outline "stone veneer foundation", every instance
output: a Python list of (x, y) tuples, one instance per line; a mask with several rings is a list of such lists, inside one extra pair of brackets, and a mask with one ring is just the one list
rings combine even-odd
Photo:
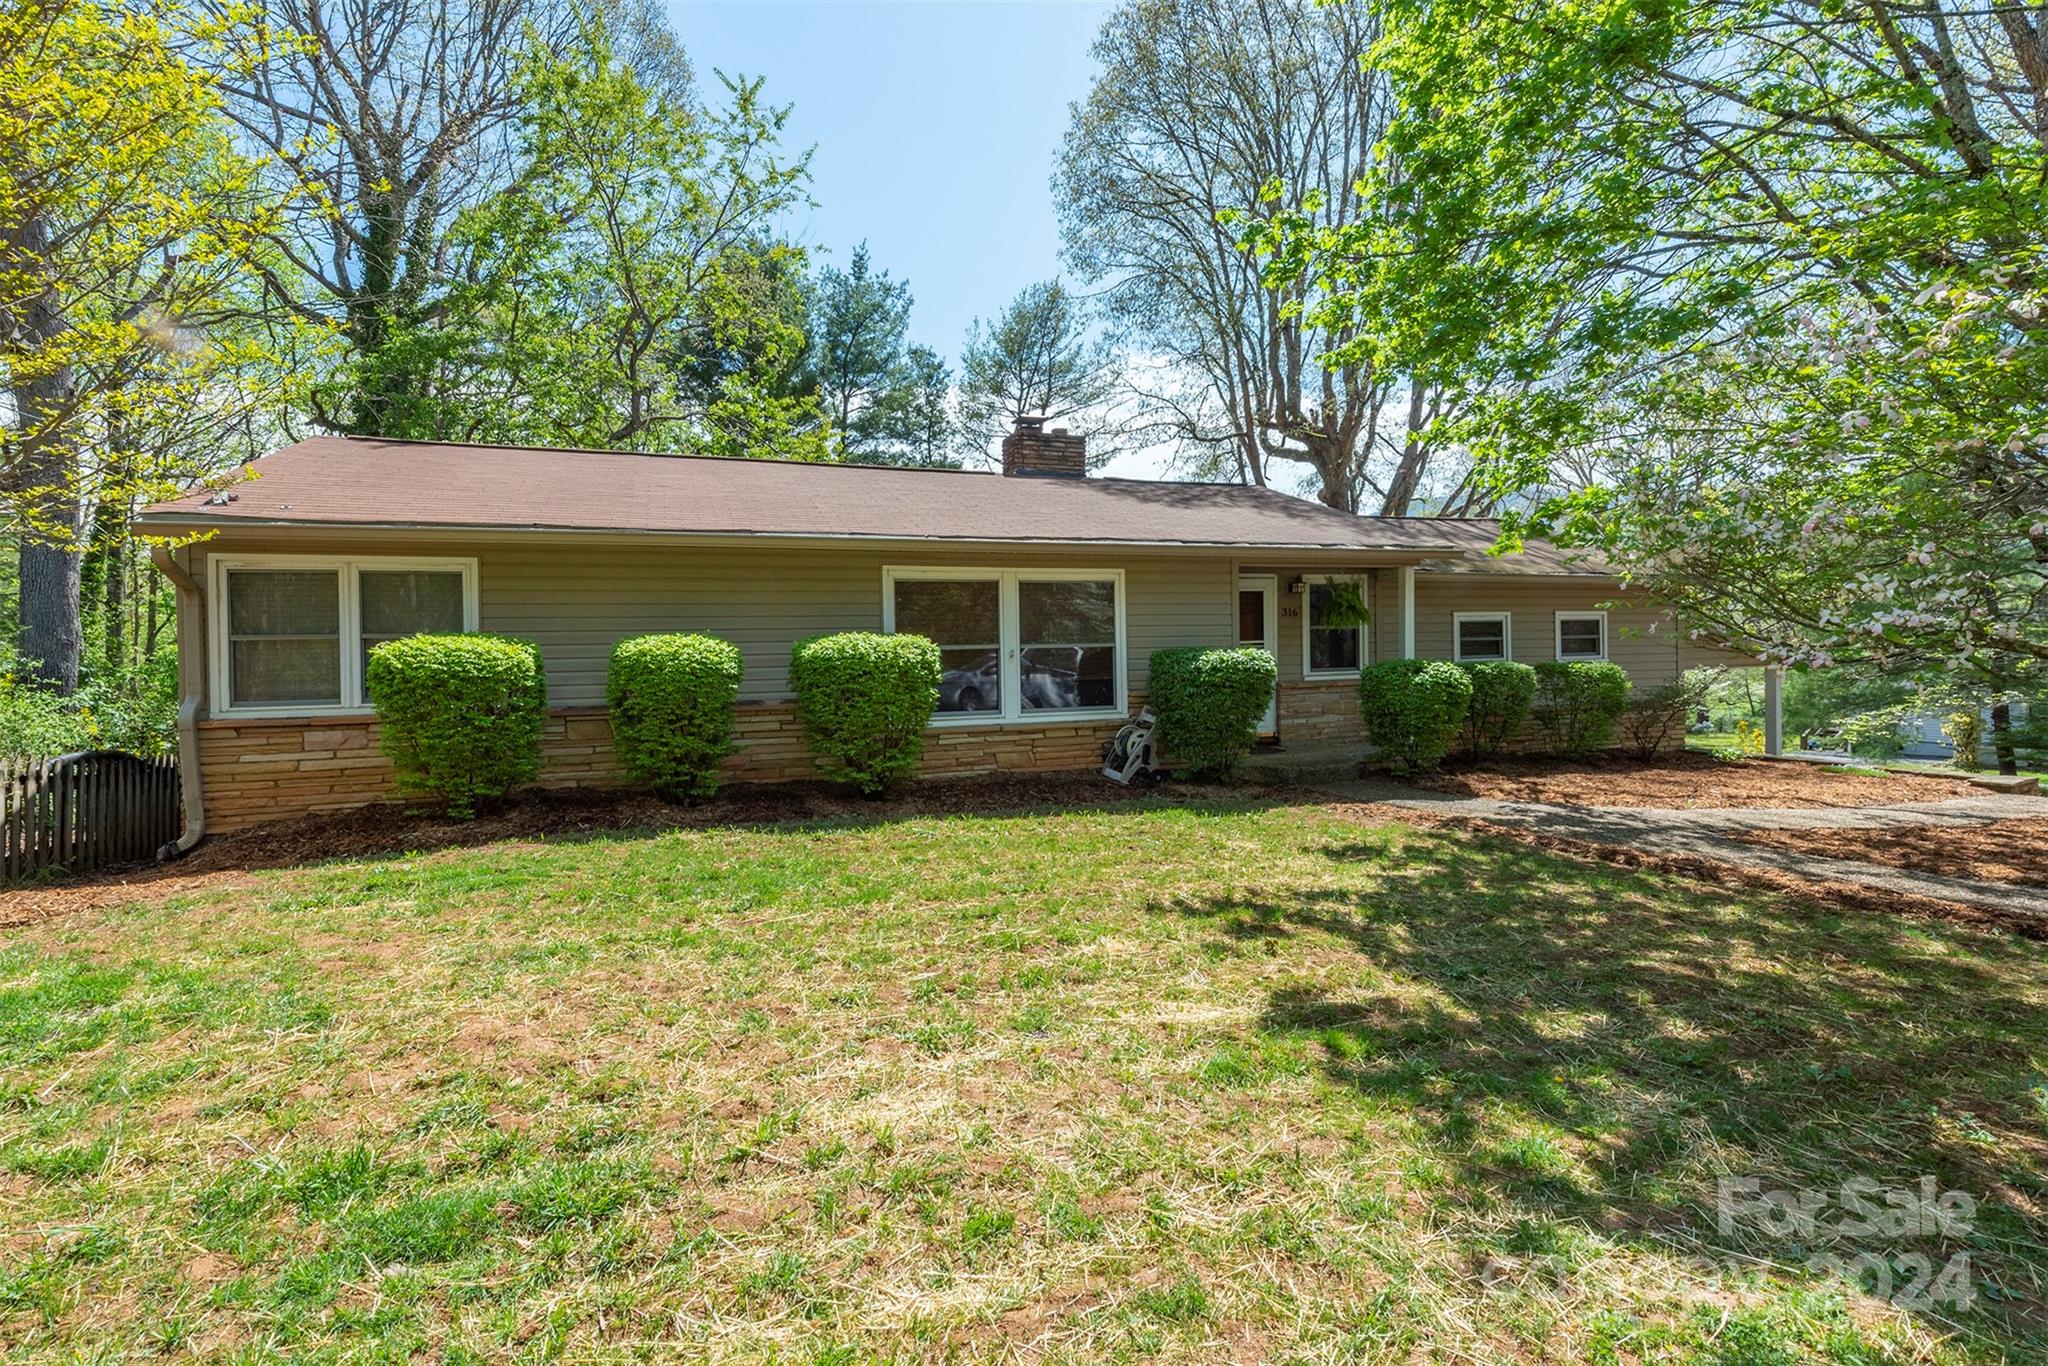
[[(197, 732), (208, 831), (220, 834), (268, 821), (397, 800), (393, 768), (379, 748), (374, 717), (236, 718), (200, 722)], [(1092, 768), (1099, 763), (1101, 747), (1122, 722), (1113, 719), (1044, 726), (999, 725), (934, 729), (928, 734), (919, 773), (927, 777), (964, 776), (1000, 771), (1041, 772)], [(613, 756), (609, 721), (602, 707), (551, 710), (543, 736), (540, 786), (554, 788), (616, 786), (625, 782)], [(815, 768), (792, 703), (742, 703), (735, 731), (742, 748), (723, 765), (729, 780), (773, 782), (815, 777)]]

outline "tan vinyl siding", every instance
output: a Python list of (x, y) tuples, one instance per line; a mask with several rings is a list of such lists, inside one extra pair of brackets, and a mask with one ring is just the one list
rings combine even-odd
[[(884, 565), (1123, 570), (1129, 688), (1143, 692), (1149, 652), (1163, 646), (1229, 644), (1234, 630), (1233, 566), (1227, 557), (1146, 556), (1090, 550), (988, 553), (935, 549), (909, 553), (877, 547), (801, 548), (486, 543), (436, 546), (434, 554), (472, 556), (479, 561), (479, 623), (482, 630), (533, 638), (546, 660), (552, 706), (602, 705), (607, 659), (616, 640), (647, 632), (695, 630), (737, 642), (745, 661), (744, 698), (766, 701), (786, 696), (788, 653), (796, 640), (818, 633), (881, 629)], [(309, 544), (307, 538), (248, 537), (208, 542), (206, 554), (422, 554), (417, 542), (398, 546), (365, 538)]]
[(1511, 659), (1530, 665), (1555, 659), (1555, 613), (1559, 611), (1607, 611), (1607, 659), (1625, 668), (1638, 687), (1651, 687), (1670, 681), (1683, 669), (1707, 661), (1695, 657), (1665, 611), (1635, 601), (1609, 581), (1593, 579), (1417, 574), (1415, 646), (1419, 658), (1454, 659), (1453, 614), (1503, 612), (1510, 615)]

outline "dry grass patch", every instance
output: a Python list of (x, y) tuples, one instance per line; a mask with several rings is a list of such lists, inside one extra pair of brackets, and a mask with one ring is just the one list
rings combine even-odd
[[(74, 913), (19, 929), (0, 952), (0, 1338), (21, 1361), (158, 1352), (227, 1359), (1342, 1361), (1445, 1355), (1488, 1360), (1961, 1360), (2042, 1352), (2044, 983), (2035, 946), (1950, 926), (1836, 921), (1795, 905), (1565, 862), (1505, 843), (1359, 820), (1322, 808), (1146, 803), (1117, 809), (577, 838), (284, 872)], [(1935, 1175), (1984, 1202), (1968, 1235), (1907, 1239), (1901, 1254), (1967, 1252), (1997, 1297), (1937, 1313), (1895, 1308), (1750, 1226), (1716, 1227), (1714, 1179), (1731, 1171), (1804, 1188)]]

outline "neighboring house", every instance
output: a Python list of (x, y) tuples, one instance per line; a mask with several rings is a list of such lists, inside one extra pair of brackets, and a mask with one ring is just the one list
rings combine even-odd
[[(1901, 722), (1897, 731), (1902, 757), (1916, 759), (1949, 760), (1954, 758), (1956, 751), (1948, 736), (1949, 712), (1932, 711), (1913, 714)], [(1993, 744), (1991, 709), (1987, 706), (1980, 709), (1981, 741), (1978, 763), (1995, 767), (1997, 760)], [(2025, 726), (2029, 718), (2026, 702), (2013, 702), (2009, 712), (2009, 723), (2015, 727)]]
[[(1361, 740), (1354, 685), (1360, 664), (1385, 657), (1612, 659), (1647, 686), (1705, 660), (1655, 607), (1624, 604), (1614, 579), (1538, 543), (1522, 554), (1491, 558), (1492, 523), (1359, 517), (1271, 491), (1232, 485), (1085, 478), (1084, 438), (1027, 420), (1005, 443), (1003, 474), (335, 438), (310, 439), (258, 461), (254, 479), (148, 508), (136, 520), (142, 533), (204, 538), (154, 557), (178, 585), (183, 746), (189, 798), (212, 830), (388, 799), (394, 792), (362, 688), (363, 661), (376, 642), (420, 631), (484, 630), (534, 639), (545, 658), (550, 700), (542, 782), (575, 786), (616, 780), (604, 705), (606, 661), (617, 640), (649, 631), (705, 631), (737, 642), (746, 660), (733, 778), (779, 780), (813, 772), (785, 680), (791, 645), (809, 635), (847, 630), (918, 631), (940, 644), (945, 678), (922, 768), (930, 774), (1083, 768), (1144, 697), (1149, 654), (1165, 646), (1265, 645), (1279, 660), (1279, 690), (1263, 730), (1283, 742)], [(1370, 608), (1366, 626), (1339, 621), (1347, 598)]]

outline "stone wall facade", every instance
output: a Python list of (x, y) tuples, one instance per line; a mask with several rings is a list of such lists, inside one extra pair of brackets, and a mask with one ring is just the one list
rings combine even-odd
[[(209, 832), (223, 833), (266, 822), (398, 800), (394, 770), (379, 748), (374, 717), (350, 716), (326, 718), (235, 718), (198, 723), (201, 777)], [(1106, 719), (1039, 726), (999, 725), (937, 728), (928, 733), (920, 767), (921, 777), (958, 777), (999, 771), (1042, 772), (1093, 768), (1121, 720)], [(787, 782), (816, 776), (815, 765), (792, 703), (742, 703), (735, 726), (741, 749), (724, 762), (731, 781)], [(614, 756), (608, 716), (601, 707), (552, 710), (543, 735), (540, 786), (554, 788), (617, 786), (625, 781)]]
[(1365, 738), (1358, 700), (1357, 682), (1353, 679), (1321, 681), (1284, 682), (1279, 685), (1278, 730), (1282, 745), (1363, 744)]

